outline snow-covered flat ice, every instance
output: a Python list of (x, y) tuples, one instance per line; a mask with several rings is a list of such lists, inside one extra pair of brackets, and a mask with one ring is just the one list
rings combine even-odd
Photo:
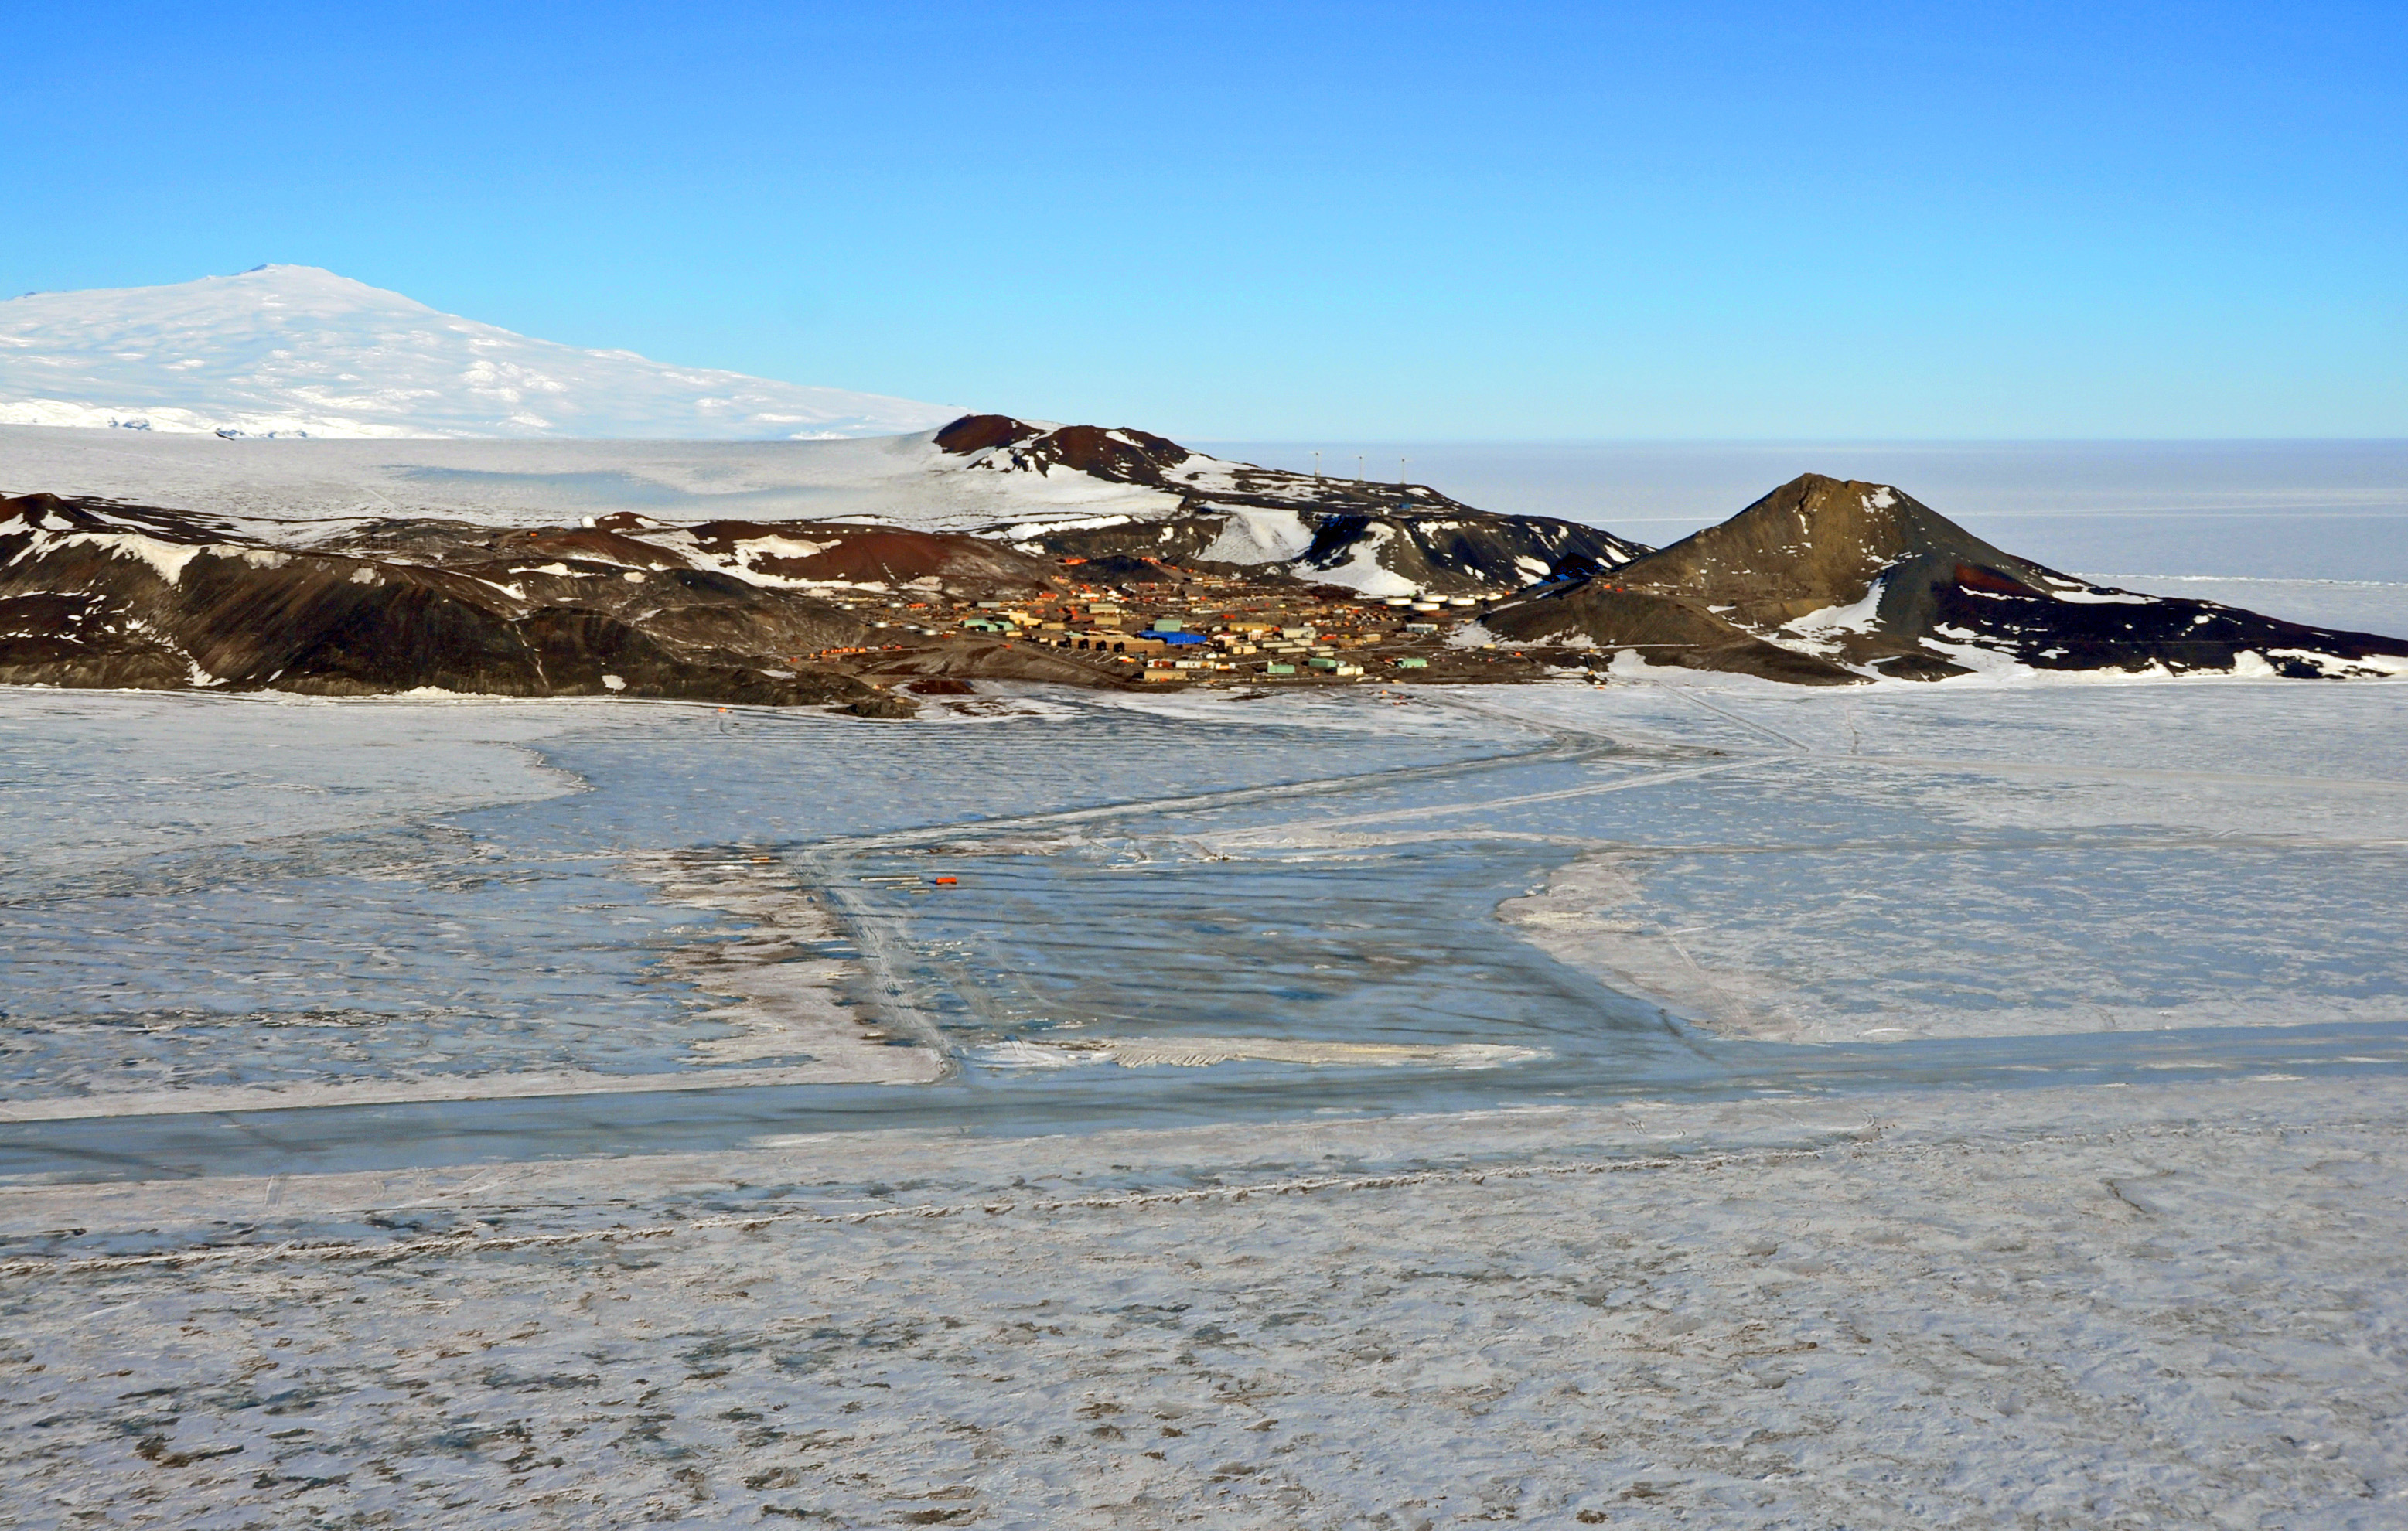
[(1602, 685), (1120, 697), (1029, 692), (939, 700), (910, 723), (658, 704), (0, 693), (0, 1224), (12, 1510), (28, 1525), (165, 1514), (179, 1523), (722, 1524), (2401, 1524), (2399, 1256), (2408, 969), (2396, 939), (2408, 867), (2408, 719), (2398, 685), (2219, 680), (1881, 685), (1837, 693), (1641, 671)]
[[(2408, 879), (2408, 743), (2393, 687), (2215, 682), (1875, 688), (1842, 695), (1651, 676), (1609, 686), (1119, 700), (1075, 694), (973, 699), (917, 723), (637, 704), (337, 703), (17, 692), (7, 697), (9, 1050), (0, 1117), (27, 1121), (801, 1084), (928, 1085), (847, 1101), (846, 1111), (1010, 1126), (1353, 1106), (1474, 1106), (1659, 1084), (1971, 1068), (1969, 1038), (2022, 1038), (2023, 1066), (2074, 1067), (2038, 1037), (2107, 1034), (2079, 1062), (2136, 1068), (2282, 1026), (2341, 1052), (2402, 1019), (2408, 982), (2388, 913)], [(598, 1104), (593, 1148), (609, 1148), (624, 1106)], [(335, 1119), (311, 1119), (351, 1152), (374, 1152)], [(808, 1090), (766, 1109), (832, 1109)]]

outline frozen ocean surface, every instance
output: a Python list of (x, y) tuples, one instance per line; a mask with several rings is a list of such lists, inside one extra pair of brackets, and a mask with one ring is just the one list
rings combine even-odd
[(1713, 1095), (2215, 1073), (2393, 1071), (2408, 1057), (2408, 964), (2397, 948), (2398, 889), (2408, 886), (2408, 718), (2398, 685), (2217, 680), (1876, 686), (1838, 694), (1651, 672), (1596, 686), (1122, 698), (1056, 693), (971, 698), (909, 723), (641, 703), (357, 702), (0, 692), (0, 985), (8, 1024), (0, 1165), (18, 1176), (140, 1175), (169, 1166), (357, 1166), (726, 1144), (835, 1126), (965, 1126), (1007, 1133), (1358, 1111), (1458, 1109), (1667, 1093)]

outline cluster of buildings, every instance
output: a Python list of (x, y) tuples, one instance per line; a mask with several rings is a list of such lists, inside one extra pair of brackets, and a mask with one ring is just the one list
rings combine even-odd
[(1227, 677), (1354, 679), (1376, 671), (1426, 669), (1450, 615), (1468, 616), (1472, 598), (1404, 597), (1350, 602), (1315, 599), (1296, 591), (1198, 580), (1132, 597), (1108, 592), (1020, 602), (981, 601), (956, 622), (956, 630), (1030, 641), (1133, 670), (1146, 680), (1175, 681)]
[(1446, 641), (1449, 630), (1478, 616), (1479, 598), (1426, 594), (1392, 597), (1340, 594), (1333, 589), (1165, 568), (1163, 579), (1113, 586), (1080, 584), (1008, 598), (979, 599), (958, 589), (889, 588), (866, 601), (850, 590), (834, 598), (881, 630), (868, 649), (826, 651), (820, 658), (862, 657), (963, 638), (1039, 647), (1089, 664), (1104, 675), (1147, 681), (1340, 681), (1387, 678), (1506, 679), (1527, 667), (1521, 647)]

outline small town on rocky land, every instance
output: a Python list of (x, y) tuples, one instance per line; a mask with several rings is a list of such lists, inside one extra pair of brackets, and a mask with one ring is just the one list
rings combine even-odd
[[(1493, 675), (1499, 660), (1526, 660), (1528, 647), (1503, 647), (1491, 638), (1468, 651), (1450, 651), (1444, 640), (1479, 603), (1467, 595), (1437, 600), (1397, 595), (1368, 606), (1353, 590), (1325, 589), (1310, 603), (1296, 602), (1293, 593), (1211, 576), (1182, 579), (1168, 569), (1161, 580), (1130, 580), (1124, 590), (1079, 584), (1060, 602), (883, 602), (896, 625), (920, 637), (968, 644), (973, 656), (980, 641), (1031, 642), (1096, 665), (1104, 676), (1154, 682), (1211, 682), (1242, 679), (1282, 681), (1361, 679), (1367, 674), (1440, 670), (1427, 678), (1473, 679)], [(866, 670), (907, 643), (855, 650)], [(816, 657), (845, 660), (852, 654), (836, 649)], [(1524, 676), (1538, 672), (1536, 664), (1513, 665)]]
[(13, 7), (0, 253), (0, 1525), (47, 1531), (649, 1531), (661, 1526), (1009, 1531), (2408, 1531), (2408, 369), (2401, 368), (2408, 6), (1341, 5), (190, 7)]

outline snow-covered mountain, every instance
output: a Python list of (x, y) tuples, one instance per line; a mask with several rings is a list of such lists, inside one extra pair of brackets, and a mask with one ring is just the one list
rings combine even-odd
[(963, 411), (912, 401), (657, 363), (626, 351), (580, 350), (440, 312), (402, 295), (306, 265), (266, 265), (237, 275), (163, 286), (31, 294), (0, 303), (0, 423), (126, 428), (167, 433), (358, 438), (571, 437), (733, 440), (846, 438), (928, 431)]

